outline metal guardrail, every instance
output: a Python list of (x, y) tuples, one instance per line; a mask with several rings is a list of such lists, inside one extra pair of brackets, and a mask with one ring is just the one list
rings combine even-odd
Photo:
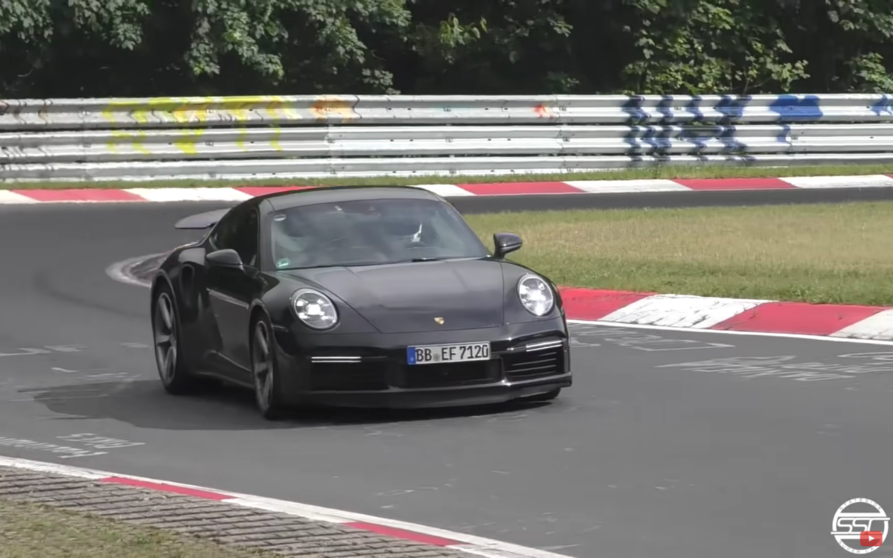
[(789, 166), (793, 165), (893, 162), (893, 98), (886, 95), (774, 95), (746, 97), (712, 96), (695, 97), (553, 96), (483, 97), (445, 96), (330, 96), (32, 100), (0, 100), (0, 181), (144, 180), (182, 178), (295, 178), (308, 177), (548, 174), (674, 164)]

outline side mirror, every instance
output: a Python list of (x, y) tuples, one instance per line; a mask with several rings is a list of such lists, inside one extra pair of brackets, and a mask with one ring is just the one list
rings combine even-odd
[(500, 259), (505, 257), (509, 253), (516, 251), (522, 247), (522, 239), (517, 235), (509, 233), (496, 233), (494, 236), (495, 256)]
[(224, 249), (212, 252), (206, 255), (206, 262), (210, 265), (218, 267), (235, 268), (243, 268), (243, 263), (239, 255), (234, 249)]

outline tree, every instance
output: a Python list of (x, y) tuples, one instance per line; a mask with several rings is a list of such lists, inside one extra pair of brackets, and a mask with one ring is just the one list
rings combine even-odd
[(150, 96), (341, 93), (470, 94), (646, 93), (659, 94), (880, 91), (893, 90), (890, 68), (893, 51), (893, 0), (108, 0), (106, 0), (3, 0), (0, 4), (0, 95), (7, 97)]

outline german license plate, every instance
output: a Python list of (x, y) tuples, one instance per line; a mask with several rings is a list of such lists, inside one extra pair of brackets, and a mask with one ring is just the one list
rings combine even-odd
[(469, 343), (407, 347), (407, 364), (415, 365), (477, 361), (490, 359), (490, 345), (487, 341), (480, 343)]

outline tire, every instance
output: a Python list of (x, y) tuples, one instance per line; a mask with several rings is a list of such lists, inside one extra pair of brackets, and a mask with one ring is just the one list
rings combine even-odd
[(545, 393), (532, 396), (526, 398), (523, 400), (530, 402), (545, 402), (550, 401), (556, 399), (560, 394), (563, 388), (557, 388)]
[(194, 376), (180, 357), (180, 323), (179, 316), (172, 292), (168, 285), (164, 284), (159, 289), (153, 300), (152, 313), (153, 344), (159, 377), (165, 390), (171, 395), (181, 395), (195, 392), (199, 385), (198, 379)]
[(252, 371), (256, 404), (262, 416), (268, 420), (281, 420), (285, 414), (286, 408), (275, 350), (271, 324), (265, 315), (261, 315), (253, 320), (251, 328), (251, 338), (250, 342)]

